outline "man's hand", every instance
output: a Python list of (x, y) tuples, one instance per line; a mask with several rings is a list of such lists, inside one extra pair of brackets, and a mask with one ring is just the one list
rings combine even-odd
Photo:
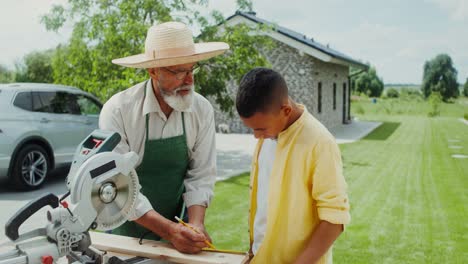
[[(206, 230), (204, 225), (200, 223), (197, 224), (193, 223), (194, 224), (189, 223), (189, 225), (190, 225), (199, 231), (199, 233), (203, 234), (210, 243), (212, 243), (212, 239), (211, 238)], [(209, 247), (209, 245), (206, 245), (206, 247)]]
[(171, 221), (165, 218), (153, 210), (149, 211), (140, 218), (135, 220), (135, 222), (145, 227), (169, 242), (179, 251), (185, 253), (191, 253), (191, 254), (200, 252), (202, 248), (209, 247), (205, 242), (205, 240), (212, 241), (205, 229), (204, 222), (205, 207), (203, 206), (195, 205), (188, 208), (189, 220), (189, 225), (193, 227), (199, 231), (199, 235), (193, 230), (180, 224)]
[(204, 241), (210, 238), (205, 235), (206, 231), (201, 231), (203, 230), (197, 228), (200, 232), (199, 234), (189, 228), (184, 226), (181, 224), (174, 224), (171, 228), (168, 239), (173, 246), (180, 252), (193, 254), (201, 251), (201, 249), (208, 246)]
[(134, 221), (150, 230), (164, 239), (168, 241), (178, 250), (185, 253), (196, 253), (200, 252), (202, 248), (207, 246), (205, 242), (204, 242), (207, 237), (205, 237), (204, 232), (199, 234), (187, 227), (185, 227), (181, 224), (175, 223), (165, 218), (153, 210), (149, 210), (145, 215)]

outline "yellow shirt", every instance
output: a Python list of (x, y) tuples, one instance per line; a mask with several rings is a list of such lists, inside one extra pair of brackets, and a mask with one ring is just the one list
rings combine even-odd
[[(322, 124), (317, 120), (304, 108), (303, 114), (287, 129), (279, 134), (275, 157), (275, 161), (270, 178), (270, 184), (268, 194), (267, 225), (264, 239), (251, 263), (267, 264), (282, 263), (292, 263), (301, 253), (309, 241), (313, 232), (321, 219), (334, 224), (346, 224), (350, 222), (349, 205), (346, 190), (347, 186), (342, 173), (342, 164), (340, 151), (334, 138)], [(252, 164), (249, 221), (251, 246), (253, 239), (253, 226), (256, 209), (258, 167), (258, 155), (264, 140), (259, 140), (254, 155)], [(317, 263), (332, 263), (331, 249)]]

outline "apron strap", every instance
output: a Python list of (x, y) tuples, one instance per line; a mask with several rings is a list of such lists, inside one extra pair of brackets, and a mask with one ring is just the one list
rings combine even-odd
[(184, 112), (180, 113), (182, 114), (182, 119), (183, 131), (183, 135), (187, 134), (186, 133), (185, 124)]
[(145, 142), (147, 142), (149, 138), (149, 127), (148, 129), (149, 125), (148, 127), (149, 119), (149, 114), (150, 113), (146, 114), (145, 119), (146, 117), (145, 131), (146, 129), (146, 137)]
[[(145, 142), (147, 142), (149, 137), (148, 138), (149, 132), (147, 131), (149, 131), (148, 127), (149, 119), (149, 114), (148, 112), (145, 116), (146, 121), (145, 119), (146, 124), (145, 122), (146, 137)], [(149, 80), (147, 80), (144, 86), (144, 101), (146, 98), (146, 88), (148, 81)]]

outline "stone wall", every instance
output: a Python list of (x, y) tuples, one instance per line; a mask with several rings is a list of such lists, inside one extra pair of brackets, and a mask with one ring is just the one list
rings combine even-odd
[[(304, 104), (310, 112), (328, 128), (330, 128), (343, 123), (343, 104), (347, 107), (349, 92), (348, 77), (348, 67), (341, 65), (323, 62), (307, 54), (302, 53), (296, 49), (279, 42), (273, 50), (268, 51), (261, 51), (271, 64), (273, 69), (281, 73), (285, 79), (289, 89), (289, 93), (292, 99), (299, 103)], [(220, 125), (224, 131), (227, 124), (229, 128), (230, 133), (252, 133), (242, 123), (234, 107), (232, 117), (225, 113), (222, 113), (212, 98), (209, 98), (215, 109), (215, 120), (218, 132)], [(230, 81), (227, 86), (234, 101), (237, 89), (237, 85), (235, 81)], [(322, 98), (321, 113), (318, 112), (318, 88), (320, 82), (322, 89)], [(333, 109), (333, 85), (336, 84), (336, 109)], [(346, 89), (346, 97), (343, 102), (343, 88), (344, 84)], [(347, 109), (344, 114), (347, 115)]]

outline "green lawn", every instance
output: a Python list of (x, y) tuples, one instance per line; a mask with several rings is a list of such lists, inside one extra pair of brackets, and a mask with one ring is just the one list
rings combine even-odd
[[(459, 121), (468, 110), (466, 101), (442, 105), (441, 117), (427, 118), (428, 105), (423, 102), (417, 103), (402, 100), (398, 101), (381, 101), (374, 105), (366, 101), (353, 102), (353, 112), (361, 106), (365, 113), (358, 115), (360, 119), (383, 121), (383, 125), (359, 142), (341, 145), (346, 177), (349, 187), (352, 221), (334, 246), (334, 259), (336, 263), (468, 263), (468, 159), (454, 159), (451, 154), (461, 154), (468, 155), (468, 126)], [(207, 227), (217, 247), (244, 250), (248, 248), (247, 218), (248, 204), (248, 174), (217, 183), (213, 204), (208, 210)], [(462, 146), (458, 150), (449, 146)], [(391, 105), (390, 111), (384, 109)]]

